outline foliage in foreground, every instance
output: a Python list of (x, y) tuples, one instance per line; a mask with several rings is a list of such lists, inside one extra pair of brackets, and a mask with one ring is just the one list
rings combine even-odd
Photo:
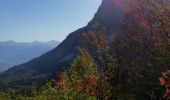
[[(122, 26), (123, 32), (123, 39), (115, 39), (114, 36), (109, 38), (101, 28), (97, 31), (90, 32), (84, 36), (85, 40), (84, 49), (79, 49), (80, 55), (75, 59), (70, 68), (66, 71), (55, 75), (58, 79), (53, 81), (49, 84), (45, 86), (40, 89), (33, 89), (29, 95), (26, 92), (22, 94), (22, 92), (16, 93), (8, 93), (0, 92), (0, 99), (5, 100), (60, 100), (97, 100), (95, 99), (104, 100), (164, 100), (169, 99), (169, 71), (167, 71), (170, 67), (170, 32), (169, 28), (170, 24), (170, 2), (167, 0), (138, 0), (136, 3), (136, 0), (127, 0), (132, 2), (133, 6), (129, 6), (126, 18)], [(161, 80), (159, 84), (158, 78)], [(165, 91), (161, 90), (165, 89)]]

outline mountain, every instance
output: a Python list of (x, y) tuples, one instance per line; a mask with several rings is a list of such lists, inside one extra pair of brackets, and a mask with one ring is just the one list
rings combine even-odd
[(44, 53), (45, 53), (51, 50), (59, 44), (59, 42), (57, 41), (41, 42), (36, 41), (34, 42), (27, 43), (21, 42), (10, 41), (6, 41), (4, 42), (0, 42), (0, 72), (7, 70), (7, 69), (13, 67), (11, 66), (19, 65), (19, 64), (27, 62), (32, 59), (36, 57), (38, 57)]
[(123, 0), (103, 0), (97, 12), (94, 16), (94, 17), (88, 24), (88, 25), (75, 31), (75, 32), (70, 33), (66, 39), (54, 49), (44, 54), (43, 55), (28, 62), (14, 67), (0, 74), (0, 82), (4, 84), (8, 87), (12, 86), (16, 88), (26, 84), (32, 83), (30, 82), (35, 81), (40, 81), (49, 74), (54, 72), (58, 72), (63, 70), (68, 67), (75, 57), (76, 57), (77, 53), (76, 47), (81, 45), (82, 41), (82, 34), (90, 31), (93, 30), (93, 26), (97, 23), (103, 26), (106, 30), (108, 34), (113, 32), (118, 34), (121, 33), (121, 27), (120, 29), (121, 22), (124, 17), (124, 10), (122, 6), (123, 4)]

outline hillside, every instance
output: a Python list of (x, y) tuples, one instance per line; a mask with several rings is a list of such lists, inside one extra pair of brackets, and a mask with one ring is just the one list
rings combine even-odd
[[(123, 18), (124, 13), (122, 5), (118, 5), (112, 0), (103, 0), (102, 3), (94, 17), (88, 24), (88, 25), (75, 31), (75, 32), (70, 33), (70, 35), (60, 44), (54, 49), (49, 52), (46, 53), (39, 57), (32, 60), (28, 62), (12, 68), (0, 74), (0, 81), (4, 83), (8, 86), (15, 84), (16, 87), (25, 84), (25, 80), (28, 83), (33, 81), (38, 79), (36, 78), (42, 75), (47, 75), (54, 72), (58, 72), (67, 68), (72, 61), (76, 56), (77, 54), (76, 47), (81, 45), (82, 41), (82, 34), (90, 31), (94, 29), (92, 27), (97, 23), (101, 25), (106, 29), (107, 33), (107, 34), (112, 33), (121, 33), (120, 24)], [(122, 1), (120, 0), (121, 4), (123, 4), (123, 0)]]

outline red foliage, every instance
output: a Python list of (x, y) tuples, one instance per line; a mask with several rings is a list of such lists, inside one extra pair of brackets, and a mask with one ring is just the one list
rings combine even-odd
[(82, 83), (80, 81), (79, 83), (75, 83), (74, 88), (76, 91), (81, 92), (83, 89)]
[(82, 92), (88, 95), (96, 96), (97, 95), (96, 88), (96, 81), (95, 76), (91, 75), (88, 75), (84, 80), (82, 84), (83, 86), (83, 91)]
[(169, 98), (170, 97), (169, 93), (170, 95), (170, 70), (169, 70), (165, 72), (162, 72), (160, 78), (159, 77), (160, 83), (160, 84), (164, 89), (164, 96), (162, 97), (167, 98)]
[(58, 89), (64, 92), (68, 90), (67, 89), (68, 87), (66, 82), (64, 78), (64, 73), (61, 73), (57, 74), (57, 75), (59, 79), (59, 80), (55, 82), (56, 85)]

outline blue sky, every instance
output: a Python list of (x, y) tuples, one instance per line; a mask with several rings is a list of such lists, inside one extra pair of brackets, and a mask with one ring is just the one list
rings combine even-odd
[(65, 39), (68, 34), (73, 31), (84, 26), (91, 20), (100, 4), (102, 0), (0, 0), (0, 41), (13, 40), (21, 42), (42, 41), (57, 40), (61, 41)]

